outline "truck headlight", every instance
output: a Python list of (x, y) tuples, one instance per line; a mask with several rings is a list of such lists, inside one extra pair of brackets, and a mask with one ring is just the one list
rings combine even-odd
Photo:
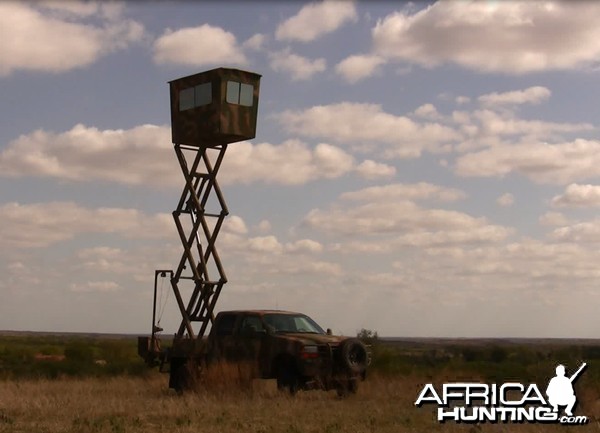
[(318, 351), (318, 347), (315, 345), (306, 345), (308, 346), (304, 346), (301, 350), (301, 357), (305, 359), (313, 358), (317, 358), (319, 356)]

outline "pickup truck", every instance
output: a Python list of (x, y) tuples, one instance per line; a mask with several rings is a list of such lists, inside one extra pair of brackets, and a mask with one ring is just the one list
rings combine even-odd
[[(180, 392), (191, 386), (199, 367), (209, 369), (217, 362), (244, 363), (250, 365), (258, 378), (277, 380), (278, 388), (289, 390), (292, 394), (301, 389), (335, 389), (341, 395), (357, 392), (359, 381), (365, 379), (370, 357), (369, 348), (356, 338), (333, 336), (330, 331), (325, 331), (313, 320), (305, 314), (275, 310), (221, 311), (216, 317), (207, 340), (175, 339), (171, 348), (161, 356), (163, 362), (168, 361), (170, 365), (169, 386)], [(139, 353), (147, 360), (150, 355), (148, 341), (140, 343)]]

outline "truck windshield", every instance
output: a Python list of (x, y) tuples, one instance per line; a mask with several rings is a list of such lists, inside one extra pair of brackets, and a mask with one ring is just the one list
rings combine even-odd
[(266, 314), (264, 317), (264, 321), (271, 332), (280, 333), (304, 333), (325, 334), (325, 331), (314, 321), (308, 316), (297, 314)]

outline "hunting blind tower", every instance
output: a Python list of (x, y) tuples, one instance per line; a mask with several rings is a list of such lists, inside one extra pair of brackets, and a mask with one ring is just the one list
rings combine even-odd
[(157, 283), (160, 278), (170, 277), (170, 282), (182, 319), (174, 339), (171, 356), (192, 356), (197, 341), (205, 335), (208, 326), (214, 319), (214, 307), (227, 278), (215, 246), (215, 242), (228, 210), (216, 177), (228, 144), (254, 138), (256, 131), (260, 75), (235, 69), (219, 68), (170, 81), (170, 92), (172, 139), (175, 151), (185, 182), (177, 207), (173, 212), (174, 221), (183, 247), (183, 252), (175, 270), (159, 270), (155, 271), (154, 300), (151, 337), (143, 343), (154, 359), (161, 357), (157, 334), (160, 330), (160, 314), (157, 321)]

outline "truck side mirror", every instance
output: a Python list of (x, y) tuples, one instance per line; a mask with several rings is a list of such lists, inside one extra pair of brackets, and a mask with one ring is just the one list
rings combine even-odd
[(327, 328), (326, 334), (328, 335), (332, 335), (332, 331), (331, 328)]

